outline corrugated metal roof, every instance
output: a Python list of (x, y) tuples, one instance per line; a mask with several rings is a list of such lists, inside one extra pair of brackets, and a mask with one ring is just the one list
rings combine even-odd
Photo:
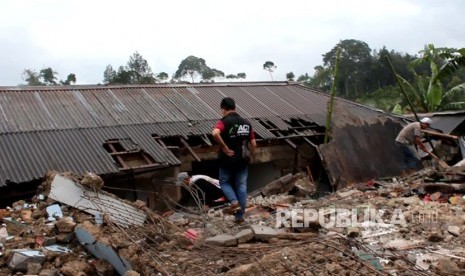
[[(17, 183), (28, 181), (42, 177), (47, 170), (54, 169), (61, 171), (71, 170), (80, 173), (90, 171), (101, 174), (118, 172), (118, 168), (111, 157), (102, 146), (107, 139), (124, 139), (126, 146), (132, 143), (136, 144), (160, 164), (179, 165), (180, 161), (168, 150), (159, 145), (152, 136), (181, 136), (210, 134), (213, 127), (221, 116), (219, 105), (222, 98), (228, 96), (236, 99), (238, 112), (250, 120), (257, 135), (264, 139), (273, 139), (277, 136), (259, 122), (268, 122), (282, 131), (293, 127), (285, 121), (293, 118), (306, 120), (324, 126), (326, 115), (327, 95), (294, 83), (278, 82), (274, 83), (225, 83), (178, 85), (98, 86), (24, 87), (0, 87), (0, 186), (8, 181)], [(378, 116), (380, 112), (340, 99), (336, 100), (357, 112), (370, 116)]]
[(465, 129), (458, 129), (459, 126), (465, 122), (465, 113), (459, 114), (461, 113), (456, 113), (458, 114), (452, 114), (442, 115), (434, 114), (431, 118), (432, 122), (430, 127), (438, 129), (440, 130), (447, 134), (461, 135), (465, 135)]

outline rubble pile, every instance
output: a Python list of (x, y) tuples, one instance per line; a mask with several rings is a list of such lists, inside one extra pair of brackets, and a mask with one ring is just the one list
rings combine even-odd
[[(0, 275), (60, 275), (150, 275), (157, 271), (164, 271), (161, 264), (154, 258), (144, 253), (144, 247), (157, 251), (157, 243), (173, 241), (173, 233), (182, 231), (175, 226), (164, 220), (148, 209), (143, 202), (137, 201), (132, 204), (100, 190), (103, 183), (99, 176), (86, 174), (80, 181), (73, 173), (58, 174), (54, 172), (49, 172), (39, 190), (42, 192), (27, 202), (23, 200), (16, 202), (9, 208), (0, 210), (0, 219), (4, 222), (0, 229)], [(143, 224), (135, 217), (119, 218), (113, 214), (105, 212), (105, 205), (97, 206), (100, 202), (92, 198), (93, 191), (99, 191), (98, 195), (108, 204), (110, 198), (118, 202), (120, 210), (124, 216), (123, 207), (126, 205), (144, 214)], [(67, 201), (54, 186), (56, 181), (66, 180), (86, 195), (70, 194), (77, 201), (82, 202), (89, 199), (94, 206), (72, 205), (63, 204), (60, 200)], [(97, 211), (101, 211), (101, 215), (91, 215)], [(126, 223), (124, 219), (129, 220), (133, 223)], [(57, 182), (58, 185), (66, 182)]]
[(103, 182), (93, 174), (79, 178), (72, 174), (49, 173), (37, 196), (28, 201), (17, 201), (9, 208), (0, 210), (0, 219), (4, 222), (0, 228), (0, 275), (218, 275), (461, 275), (465, 267), (465, 241), (462, 237), (465, 230), (465, 166), (440, 170), (428, 168), (404, 178), (371, 180), (365, 183), (359, 183), (323, 197), (317, 197), (313, 183), (303, 174), (285, 176), (264, 186), (262, 190), (249, 197), (245, 223), (235, 224), (233, 216), (223, 214), (223, 206), (207, 209), (194, 207), (166, 212), (162, 214), (149, 210), (142, 201), (128, 202), (104, 191)]

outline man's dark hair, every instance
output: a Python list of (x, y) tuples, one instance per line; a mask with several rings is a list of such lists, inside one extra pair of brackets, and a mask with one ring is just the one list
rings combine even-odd
[(220, 105), (221, 108), (227, 111), (232, 110), (234, 110), (236, 107), (234, 99), (233, 99), (229, 97), (225, 97), (227, 98), (223, 98)]

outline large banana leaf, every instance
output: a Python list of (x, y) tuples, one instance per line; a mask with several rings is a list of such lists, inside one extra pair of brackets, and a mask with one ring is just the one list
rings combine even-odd
[(462, 67), (465, 67), (465, 47), (454, 52), (445, 52), (440, 54), (440, 57), (448, 61), (440, 68), (439, 73), (435, 76), (435, 80), (440, 80), (447, 76), (449, 76), (456, 72), (456, 71)]
[(440, 105), (443, 97), (443, 89), (441, 83), (438, 81), (435, 82), (430, 84), (429, 89), (428, 87), (427, 98), (428, 110), (431, 112), (436, 110)]
[(443, 91), (441, 83), (439, 81), (435, 81), (435, 77), (438, 73), (438, 67), (435, 62), (430, 62), (431, 73), (431, 77), (429, 79), (428, 89), (425, 94), (427, 99), (428, 110), (431, 111), (435, 111), (440, 104), (443, 96)]

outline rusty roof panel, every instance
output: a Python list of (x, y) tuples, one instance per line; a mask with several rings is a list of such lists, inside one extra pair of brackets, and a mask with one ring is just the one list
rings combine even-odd
[(0, 165), (3, 170), (2, 182), (0, 184), (7, 182), (19, 183), (41, 178), (48, 170), (69, 171), (73, 171), (77, 173), (83, 173), (86, 171), (91, 171), (100, 174), (105, 174), (118, 171), (110, 155), (105, 152), (101, 155), (100, 145), (96, 144), (90, 143), (85, 134), (79, 129), (74, 129), (70, 130), (26, 132), (4, 134), (0, 135), (0, 149), (2, 153), (0, 156)]
[[(179, 161), (172, 153), (161, 146), (153, 139), (152, 135), (163, 137), (174, 136), (209, 135), (217, 121), (221, 118), (220, 103), (221, 99), (227, 96), (233, 97), (237, 103), (238, 113), (249, 119), (257, 135), (264, 139), (274, 139), (281, 134), (275, 134), (268, 129), (287, 130), (292, 126), (286, 122), (294, 118), (300, 118), (324, 126), (326, 118), (327, 95), (297, 84), (269, 83), (162, 84), (158, 85), (113, 86), (16, 87), (0, 88), (0, 186), (6, 181), (21, 182), (41, 177), (48, 169), (73, 170), (79, 173), (89, 170), (100, 174), (118, 172), (117, 167), (114, 161), (102, 146), (107, 139), (124, 139), (125, 145), (137, 144), (158, 162), (165, 164), (178, 165)], [(377, 116), (380, 112), (337, 98), (351, 112), (364, 115)]]

